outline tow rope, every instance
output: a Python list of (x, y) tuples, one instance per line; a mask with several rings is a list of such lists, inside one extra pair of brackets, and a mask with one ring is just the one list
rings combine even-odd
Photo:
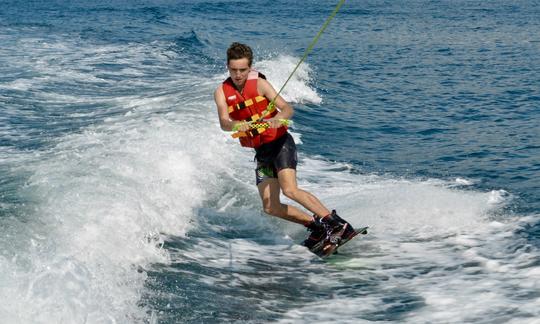
[[(326, 20), (304, 53), (302, 57), (279, 90), (274, 98), (270, 102), (265, 110), (263, 111), (258, 120), (250, 122), (245, 122), (250, 126), (251, 130), (256, 129), (262, 129), (266, 130), (269, 126), (268, 127), (268, 123), (262, 122), (263, 118), (275, 110), (275, 102), (278, 97), (299, 67), (307, 57), (312, 50), (327, 27), (332, 20), (334, 18), (341, 7), (344, 4), (345, 0), (340, 0), (335, 7), (333, 11)], [(237, 124), (232, 130), (237, 133), (232, 134), (233, 138), (235, 138), (249, 135), (248, 132), (237, 132), (238, 129), (242, 124)], [(280, 119), (283, 125), (288, 125), (289, 121), (285, 119)], [(266, 124), (265, 128), (260, 126)]]

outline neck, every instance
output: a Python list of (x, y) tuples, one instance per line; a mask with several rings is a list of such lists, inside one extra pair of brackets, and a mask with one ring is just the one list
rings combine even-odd
[(236, 84), (233, 83), (238, 92), (242, 93), (242, 92), (244, 88), (245, 84), (240, 86)]

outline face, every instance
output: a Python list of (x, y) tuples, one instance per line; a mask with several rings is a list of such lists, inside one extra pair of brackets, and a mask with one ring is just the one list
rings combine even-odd
[(247, 79), (250, 70), (249, 61), (247, 58), (238, 59), (230, 60), (228, 64), (228, 69), (232, 80), (235, 85), (240, 88), (243, 88)]

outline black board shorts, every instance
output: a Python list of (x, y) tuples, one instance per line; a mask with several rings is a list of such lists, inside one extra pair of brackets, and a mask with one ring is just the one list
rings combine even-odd
[(257, 148), (255, 158), (257, 162), (257, 166), (255, 171), (256, 175), (256, 184), (258, 185), (266, 179), (277, 178), (277, 175), (280, 170), (290, 168), (296, 170), (297, 162), (298, 161), (296, 147), (294, 140), (288, 132), (273, 142), (264, 144)]

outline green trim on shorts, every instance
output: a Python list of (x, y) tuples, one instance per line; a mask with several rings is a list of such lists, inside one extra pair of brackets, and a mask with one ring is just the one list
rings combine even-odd
[(263, 176), (275, 178), (276, 176), (272, 167), (267, 166), (263, 166), (259, 168), (258, 167), (258, 172)]

